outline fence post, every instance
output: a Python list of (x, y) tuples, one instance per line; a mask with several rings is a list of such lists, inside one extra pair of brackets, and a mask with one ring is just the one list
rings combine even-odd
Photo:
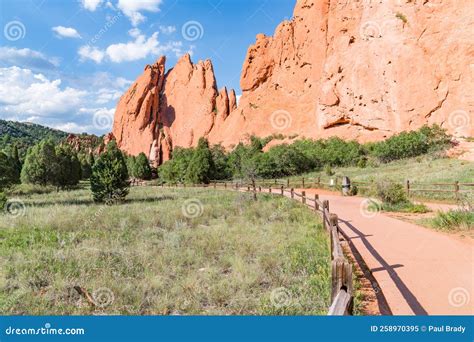
[(250, 186), (248, 184), (247, 188), (247, 192), (250, 192)]
[(408, 180), (406, 180), (406, 187), (407, 197), (410, 197), (410, 181)]
[(214, 183), (214, 188), (218, 187), (217, 186), (217, 183), (215, 181)]
[(319, 208), (318, 202), (319, 198), (319, 195), (317, 194), (314, 195), (315, 204), (314, 208), (316, 212)]
[(302, 203), (305, 204), (306, 204), (306, 195), (305, 191), (302, 191)]
[(303, 176), (302, 178), (302, 187), (304, 190), (305, 186), (305, 180)]
[(274, 184), (277, 184), (277, 179), (275, 179), (274, 182)]
[(253, 182), (253, 197), (254, 201), (257, 201), (257, 195), (255, 182)]
[(281, 185), (281, 194), (283, 197), (284, 193), (284, 187), (285, 186)]
[(287, 186), (288, 188), (290, 184), (290, 180), (288, 177), (287, 182)]
[(224, 187), (226, 190), (227, 186), (227, 182), (224, 182)]
[(292, 187), (290, 191), (291, 193), (291, 199), (294, 199), (294, 190)]
[(257, 187), (259, 188), (259, 192), (261, 192), (261, 186)]
[(454, 185), (455, 197), (456, 200), (459, 200), (459, 191), (460, 189), (459, 185), (459, 181), (455, 181)]
[(329, 213), (329, 202), (328, 200), (324, 200), (323, 203), (323, 209), (325, 208)]
[(272, 189), (270, 185), (269, 188), (269, 193), (272, 193)]

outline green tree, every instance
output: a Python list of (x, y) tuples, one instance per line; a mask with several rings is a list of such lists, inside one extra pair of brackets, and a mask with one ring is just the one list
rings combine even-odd
[(148, 159), (144, 153), (140, 153), (135, 159), (135, 161), (133, 169), (133, 176), (139, 179), (143, 179), (147, 180), (151, 179), (152, 173), (151, 175), (151, 170)]
[(11, 154), (10, 157), (12, 161), (13, 165), (15, 169), (15, 182), (18, 183), (20, 182), (20, 177), (22, 165), (21, 161), (20, 161), (18, 148), (16, 144), (14, 144), (11, 150)]
[(58, 187), (63, 188), (67, 188), (78, 184), (81, 178), (81, 164), (77, 157), (76, 153), (72, 149), (69, 145), (63, 145), (56, 146), (55, 154), (56, 152), (56, 158), (58, 165), (56, 177), (53, 179), (52, 183)]
[(92, 169), (91, 182), (91, 189), (94, 201), (97, 202), (105, 202), (109, 203), (123, 200), (129, 192), (129, 176), (124, 156), (117, 146), (114, 140), (107, 145), (105, 152), (97, 159)]
[(91, 162), (90, 164), (91, 156), (92, 155), (79, 154), (78, 157), (79, 160), (81, 165), (81, 179), (89, 179), (91, 175), (92, 169)]
[(199, 138), (198, 145), (193, 154), (186, 172), (186, 180), (188, 183), (199, 184), (203, 183), (208, 184), (211, 178), (214, 166), (211, 152), (209, 146), (208, 140), (204, 138)]
[(17, 171), (12, 159), (4, 153), (0, 151), (0, 191), (5, 189), (18, 182), (18, 176)]
[(21, 181), (24, 183), (41, 184), (39, 185), (55, 184), (55, 180), (58, 174), (59, 165), (56, 157), (55, 146), (51, 140), (44, 140), (28, 150), (21, 173)]

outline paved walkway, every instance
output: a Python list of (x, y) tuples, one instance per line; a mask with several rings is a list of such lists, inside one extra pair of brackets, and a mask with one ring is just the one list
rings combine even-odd
[(441, 233), (387, 216), (382, 213), (373, 213), (365, 209), (364, 199), (359, 197), (344, 197), (324, 193), (320, 190), (305, 189), (307, 195), (318, 193), (321, 200), (329, 200), (330, 210), (338, 215), (341, 229), (348, 235), (376, 279), (394, 315), (474, 315), (474, 291), (473, 287), (474, 269), (473, 259), (474, 245), (470, 239), (462, 241), (446, 234)]

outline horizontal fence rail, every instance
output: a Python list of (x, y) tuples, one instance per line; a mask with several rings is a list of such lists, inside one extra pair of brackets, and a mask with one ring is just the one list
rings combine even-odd
[[(444, 198), (449, 198), (457, 201), (461, 199), (463, 195), (474, 195), (474, 183), (470, 182), (435, 182), (431, 183), (406, 180), (403, 184), (408, 197), (424, 197), (428, 194), (434, 195), (438, 194)], [(278, 179), (259, 179), (255, 180), (256, 186), (268, 187), (272, 187), (273, 193), (275, 188), (279, 188), (283, 186), (286, 188), (301, 188), (299, 189), (311, 188), (339, 190), (342, 184), (342, 177), (338, 176), (330, 177), (308, 177)], [(360, 180), (351, 180), (351, 185), (356, 186), (359, 190), (366, 191), (371, 189), (374, 185), (376, 181)], [(236, 181), (215, 181), (222, 184), (234, 183)]]
[(329, 211), (329, 200), (320, 201), (319, 197), (316, 193), (313, 198), (308, 197), (305, 191), (297, 192), (292, 188), (284, 188), (288, 183), (282, 184), (271, 182), (265, 187), (263, 183), (259, 183), (255, 182), (251, 184), (242, 182), (220, 181), (213, 181), (209, 184), (195, 184), (191, 185), (181, 184), (161, 184), (162, 187), (198, 187), (227, 189), (250, 192), (254, 194), (254, 199), (256, 199), (257, 192), (283, 196), (286, 194), (293, 199), (300, 199), (302, 203), (309, 206), (321, 215), (324, 227), (327, 231), (330, 237), (331, 259), (331, 304), (329, 308), (328, 315), (352, 315), (354, 298), (353, 289), (353, 285), (352, 266), (345, 257), (341, 243), (341, 240), (344, 238), (338, 222), (338, 216)]

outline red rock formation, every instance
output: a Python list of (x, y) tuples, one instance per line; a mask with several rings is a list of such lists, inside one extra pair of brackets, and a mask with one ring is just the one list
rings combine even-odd
[(187, 53), (178, 62), (174, 68), (165, 73), (165, 58), (161, 57), (154, 65), (147, 65), (144, 72), (120, 99), (114, 119), (113, 134), (120, 148), (131, 155), (136, 155), (143, 152), (153, 161), (159, 164), (169, 159), (173, 146), (189, 147), (195, 146), (200, 137), (207, 136), (213, 128), (216, 120), (222, 121), (229, 115), (230, 109), (235, 109), (235, 93), (231, 91), (231, 103), (226, 88), (218, 92), (211, 60), (201, 61), (196, 64), (192, 63)]
[(171, 71), (164, 75), (164, 58), (149, 66), (121, 99), (117, 109), (113, 131), (121, 148), (132, 154), (145, 152), (158, 163), (169, 158), (170, 151), (176, 146), (194, 146), (200, 136), (207, 136), (211, 142), (230, 146), (250, 135), (267, 136), (273, 133), (317, 138), (335, 135), (360, 141), (379, 140), (404, 130), (416, 129), (425, 124), (440, 124), (456, 136), (473, 136), (474, 44), (472, 33), (474, 26), (474, 7), (471, 0), (447, 1), (434, 0), (392, 1), (298, 0), (291, 20), (282, 22), (276, 29), (273, 37), (257, 34), (256, 43), (248, 49), (241, 76), (242, 96), (236, 109), (235, 93), (224, 88), (218, 92), (210, 60), (192, 65), (188, 55), (183, 57)]

